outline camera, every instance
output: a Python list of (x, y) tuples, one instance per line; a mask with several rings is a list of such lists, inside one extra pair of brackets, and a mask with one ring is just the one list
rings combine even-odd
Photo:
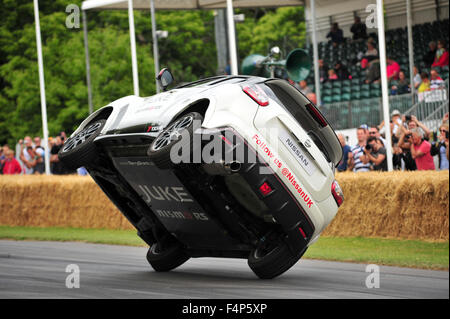
[(448, 139), (449, 139), (449, 131), (445, 131), (445, 138)]
[(407, 122), (411, 121), (411, 115), (405, 115), (405, 119)]
[(406, 141), (410, 139), (412, 135), (413, 134), (406, 134), (404, 140)]
[(372, 145), (370, 144), (366, 144), (365, 148), (367, 149), (365, 150), (371, 150), (372, 149)]

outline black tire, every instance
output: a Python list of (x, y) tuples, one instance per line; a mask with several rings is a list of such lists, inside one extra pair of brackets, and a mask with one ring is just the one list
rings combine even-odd
[(161, 251), (160, 248), (161, 247), (159, 243), (154, 243), (149, 249), (147, 253), (147, 259), (149, 263), (155, 271), (160, 272), (164, 272), (169, 271), (176, 268), (184, 263), (190, 258), (179, 243), (175, 243)]
[(87, 166), (95, 161), (99, 157), (93, 141), (100, 133), (106, 123), (106, 119), (100, 119), (90, 123), (76, 135), (68, 139), (63, 145), (58, 154), (59, 159), (68, 169), (76, 169), (82, 166)]
[[(191, 112), (180, 117), (171, 122), (155, 139), (150, 146), (148, 150), (148, 155), (158, 168), (165, 169), (173, 168), (177, 163), (172, 162), (170, 155), (172, 147), (178, 143), (183, 143), (179, 145), (182, 149), (189, 148), (189, 154), (183, 154), (184, 158), (188, 157), (191, 161), (193, 152), (198, 152), (198, 145), (194, 145), (193, 140), (193, 132), (196, 127), (193, 123), (203, 122), (203, 116), (196, 112)], [(188, 138), (182, 138), (181, 134), (185, 135), (186, 133), (189, 134)], [(188, 126), (183, 126), (184, 121), (185, 123), (191, 122)], [(177, 125), (181, 125), (181, 127), (177, 129)]]
[(271, 279), (280, 275), (288, 270), (296, 263), (297, 263), (306, 251), (308, 247), (305, 247), (303, 251), (295, 255), (290, 251), (288, 244), (283, 241), (281, 241), (273, 245), (268, 250), (261, 245), (253, 250), (251, 252), (248, 259), (248, 264), (252, 271), (261, 279)]

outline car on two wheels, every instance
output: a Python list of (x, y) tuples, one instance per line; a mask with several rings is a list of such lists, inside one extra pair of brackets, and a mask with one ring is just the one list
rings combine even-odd
[(128, 96), (113, 102), (91, 114), (68, 139), (59, 152), (59, 159), (70, 168), (84, 166), (97, 184), (137, 230), (140, 237), (150, 246), (146, 257), (155, 271), (169, 271), (196, 257), (246, 258), (249, 266), (259, 278), (274, 278), (291, 268), (317, 239), (336, 214), (343, 201), (343, 193), (334, 177), (335, 168), (342, 156), (342, 149), (334, 131), (320, 111), (301, 93), (284, 80), (245, 76), (217, 76), (186, 84), (150, 97)]

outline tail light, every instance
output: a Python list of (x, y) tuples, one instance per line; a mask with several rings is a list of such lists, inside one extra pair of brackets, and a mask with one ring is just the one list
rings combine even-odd
[(305, 105), (306, 108), (310, 114), (316, 121), (321, 127), (325, 127), (328, 125), (325, 119), (318, 109), (312, 104), (310, 103)]
[(259, 189), (261, 193), (264, 197), (270, 195), (268, 194), (272, 193), (273, 189), (268, 183), (269, 182), (264, 182), (259, 188)]
[(267, 106), (269, 103), (269, 99), (265, 92), (257, 85), (246, 85), (242, 87), (243, 91), (257, 103), (261, 106)]
[(334, 181), (332, 185), (332, 193), (335, 200), (339, 208), (341, 206), (344, 200), (344, 195), (342, 190), (337, 181)]

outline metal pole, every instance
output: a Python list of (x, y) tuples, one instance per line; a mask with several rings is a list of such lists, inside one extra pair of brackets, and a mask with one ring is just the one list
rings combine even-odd
[(217, 74), (225, 74), (226, 67), (228, 64), (228, 59), (227, 55), (228, 51), (227, 42), (227, 36), (225, 19), (226, 11), (223, 9), (216, 10), (216, 14), (214, 19), (215, 23), (215, 39), (217, 51), (217, 57), (218, 63)]
[(154, 0), (150, 0), (150, 6), (152, 25), (152, 31), (153, 47), (154, 65), (155, 71), (156, 91), (158, 93), (160, 93), (160, 89), (158, 81), (156, 79), (160, 69), (159, 62), (158, 40), (157, 38), (156, 31), (156, 20), (155, 13)]
[(406, 0), (407, 18), (408, 41), (409, 60), (410, 76), (411, 91), (412, 97), (412, 105), (414, 105), (415, 101), (415, 94), (414, 77), (414, 73), (413, 69), (414, 67), (413, 46), (412, 25), (411, 0)]
[(50, 161), (49, 156), (50, 154), (48, 142), (47, 112), (46, 107), (46, 102), (45, 87), (44, 76), (43, 61), (42, 52), (41, 37), (39, 15), (39, 11), (38, 0), (34, 0), (34, 9), (36, 29), (36, 38), (37, 52), (38, 62), (39, 80), (40, 86), (41, 108), (42, 117), (44, 145), (45, 153), (44, 159), (45, 165), (45, 171), (47, 175), (50, 175)]
[(133, 4), (132, 0), (128, 0), (128, 9), (129, 21), (130, 37), (131, 51), (132, 65), (133, 81), (134, 95), (139, 96), (139, 89), (138, 70), (137, 66), (136, 49), (135, 32), (134, 25)]
[(93, 113), (92, 92), (91, 84), (90, 71), (90, 64), (89, 53), (88, 42), (87, 21), (87, 16), (85, 11), (83, 9), (82, 14), (83, 23), (84, 41), (85, 52), (86, 68), (86, 80), (87, 84), (88, 96), (89, 114)]
[(312, 31), (313, 53), (313, 63), (314, 67), (315, 87), (316, 97), (317, 101), (317, 105), (321, 106), (322, 104), (321, 100), (320, 83), (319, 67), (318, 62), (318, 48), (316, 32), (316, 23), (315, 4), (315, 0), (311, 0), (310, 3), (311, 7), (312, 23)]
[(231, 65), (231, 74), (234, 75), (238, 75), (237, 51), (236, 46), (235, 30), (234, 19), (234, 15), (233, 11), (232, 0), (227, 0), (227, 9), (228, 31), (228, 35)]
[(388, 94), (387, 68), (385, 38), (384, 23), (383, 0), (377, 0), (377, 13), (378, 35), (381, 75), (382, 99), (383, 111), (385, 127), (386, 148), (386, 152), (388, 171), (393, 171), (392, 153), (392, 144), (390, 126), (389, 101)]

